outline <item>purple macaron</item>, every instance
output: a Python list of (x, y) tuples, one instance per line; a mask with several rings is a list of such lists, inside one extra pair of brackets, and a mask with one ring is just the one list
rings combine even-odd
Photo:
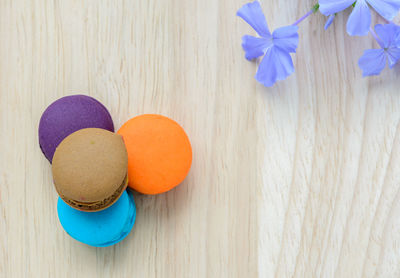
[(74, 132), (86, 128), (102, 128), (114, 132), (114, 125), (110, 114), (106, 108), (98, 101), (91, 97), (83, 95), (73, 95), (61, 98), (52, 103), (44, 112), (40, 120), (39, 127), (39, 142), (41, 150), (47, 159), (51, 162), (56, 149), (63, 139)]

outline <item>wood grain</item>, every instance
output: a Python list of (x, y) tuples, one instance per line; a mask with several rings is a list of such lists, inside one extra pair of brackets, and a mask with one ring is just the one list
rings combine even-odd
[[(261, 87), (253, 78), (257, 65), (245, 60), (240, 44), (242, 34), (255, 33), (234, 14), (245, 0), (149, 0), (145, 1), (105, 0), (0, 0), (0, 277), (400, 277), (400, 69), (387, 70), (379, 77), (363, 79), (356, 63), (363, 50), (374, 46), (370, 38), (349, 38), (344, 31), (348, 13), (338, 16), (329, 31), (323, 31), (324, 17), (318, 13), (300, 26), (300, 45), (294, 59), (297, 73), (272, 88)], [(92, 248), (76, 242), (65, 233), (58, 222), (56, 208), (57, 195), (53, 187), (50, 166), (38, 148), (37, 130), (39, 119), (45, 107), (62, 95), (85, 93), (97, 98), (108, 107), (118, 128), (129, 118), (142, 113), (159, 113), (174, 118), (185, 128), (192, 142), (194, 153), (193, 167), (186, 181), (173, 191), (157, 196), (135, 195), (138, 211), (135, 229), (123, 242), (109, 248)], [(314, 4), (312, 0), (290, 1), (262, 0), (262, 4), (271, 29), (294, 22)]]

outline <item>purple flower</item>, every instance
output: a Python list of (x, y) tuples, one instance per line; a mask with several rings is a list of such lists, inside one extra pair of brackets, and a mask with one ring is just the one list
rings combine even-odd
[[(371, 24), (371, 13), (368, 4), (374, 9), (383, 17), (390, 22), (396, 16), (400, 9), (400, 0), (357, 0), (354, 8), (348, 20), (347, 25), (347, 30), (348, 34), (352, 36), (356, 35), (360, 36), (367, 35)], [(339, 12), (351, 6), (356, 0), (319, 0), (319, 8), (321, 13), (328, 16)]]
[(385, 67), (388, 61), (390, 69), (399, 61), (400, 57), (400, 27), (392, 23), (384, 25), (379, 24), (375, 26), (376, 35), (371, 28), (371, 33), (372, 33), (382, 49), (369, 49), (365, 51), (363, 55), (359, 60), (358, 64), (363, 71), (363, 76), (379, 75), (380, 73)]
[(326, 22), (325, 26), (324, 27), (325, 30), (327, 30), (333, 22), (335, 17), (335, 14), (333, 14), (329, 16), (327, 21)]
[(271, 34), (268, 28), (267, 22), (258, 1), (254, 1), (254, 2), (246, 4), (240, 9), (238, 10), (237, 15), (246, 21), (257, 33), (260, 37), (256, 37), (248, 35), (243, 36), (242, 41), (242, 46), (245, 52), (245, 59), (252, 60), (265, 55), (260, 64), (255, 77), (257, 81), (268, 87), (272, 86), (277, 80), (283, 80), (295, 71), (290, 53), (295, 53), (298, 45), (298, 27), (294, 25), (278, 28)]

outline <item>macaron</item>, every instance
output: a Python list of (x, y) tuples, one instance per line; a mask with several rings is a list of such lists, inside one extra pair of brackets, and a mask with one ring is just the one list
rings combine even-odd
[(73, 95), (61, 98), (52, 103), (44, 112), (40, 119), (39, 128), (39, 144), (42, 151), (45, 156), (51, 163), (55, 150), (64, 138), (76, 131), (85, 128), (101, 128), (114, 132), (114, 127), (113, 122), (109, 112), (99, 101), (91, 97), (83, 95)]
[(127, 152), (122, 137), (115, 133), (103, 129), (95, 128), (87, 128), (75, 132), (65, 138), (58, 146), (53, 157), (52, 170), (55, 187), (60, 196), (67, 204), (76, 209), (84, 211), (98, 211), (107, 208), (116, 202), (128, 185), (127, 166), (128, 161)]
[(128, 121), (119, 129), (118, 134), (123, 136), (128, 154), (128, 167), (129, 187), (139, 192), (146, 194), (159, 194), (170, 190), (180, 184), (188, 174), (192, 161), (192, 149), (189, 139), (184, 130), (180, 125), (171, 119), (164, 116), (151, 114), (145, 114), (133, 118)]
[(131, 230), (134, 224), (136, 216), (136, 209), (134, 200), (132, 195), (129, 191), (125, 191), (115, 204), (104, 210), (96, 212), (86, 212), (77, 210), (71, 207), (60, 198), (58, 200), (57, 208), (59, 221), (66, 232), (73, 238), (83, 243), (97, 247), (104, 247), (116, 244), (125, 238)]

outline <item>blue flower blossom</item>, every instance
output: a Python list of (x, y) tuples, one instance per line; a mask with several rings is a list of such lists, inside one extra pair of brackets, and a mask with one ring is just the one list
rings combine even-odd
[(375, 33), (371, 28), (371, 32), (379, 44), (381, 48), (379, 49), (369, 49), (365, 51), (363, 55), (359, 60), (358, 64), (363, 71), (363, 76), (379, 75), (380, 73), (385, 67), (388, 61), (390, 69), (399, 61), (400, 57), (400, 27), (392, 23), (384, 25), (379, 24), (375, 26)]
[(285, 79), (295, 71), (290, 53), (295, 53), (298, 45), (298, 27), (294, 25), (282, 27), (277, 29), (271, 34), (268, 27), (267, 22), (258, 1), (253, 2), (246, 4), (238, 10), (237, 15), (247, 22), (257, 33), (259, 37), (247, 35), (243, 36), (242, 41), (242, 46), (245, 52), (245, 59), (252, 60), (265, 55), (260, 64), (255, 77), (257, 81), (268, 87), (272, 86), (276, 81)]
[(387, 20), (390, 21), (396, 16), (400, 9), (400, 0), (358, 0), (355, 2), (355, 0), (319, 0), (319, 8), (321, 13), (327, 16), (337, 13), (344, 10), (349, 7), (355, 3), (354, 9), (353, 10), (348, 20), (347, 25), (347, 31), (349, 35), (354, 36), (356, 35), (359, 36), (367, 35), (371, 24), (371, 14), (370, 10), (369, 5), (378, 13)]
[(336, 14), (333, 14), (329, 16), (327, 21), (326, 22), (325, 26), (324, 27), (325, 31), (326, 30), (330, 27), (334, 20)]

